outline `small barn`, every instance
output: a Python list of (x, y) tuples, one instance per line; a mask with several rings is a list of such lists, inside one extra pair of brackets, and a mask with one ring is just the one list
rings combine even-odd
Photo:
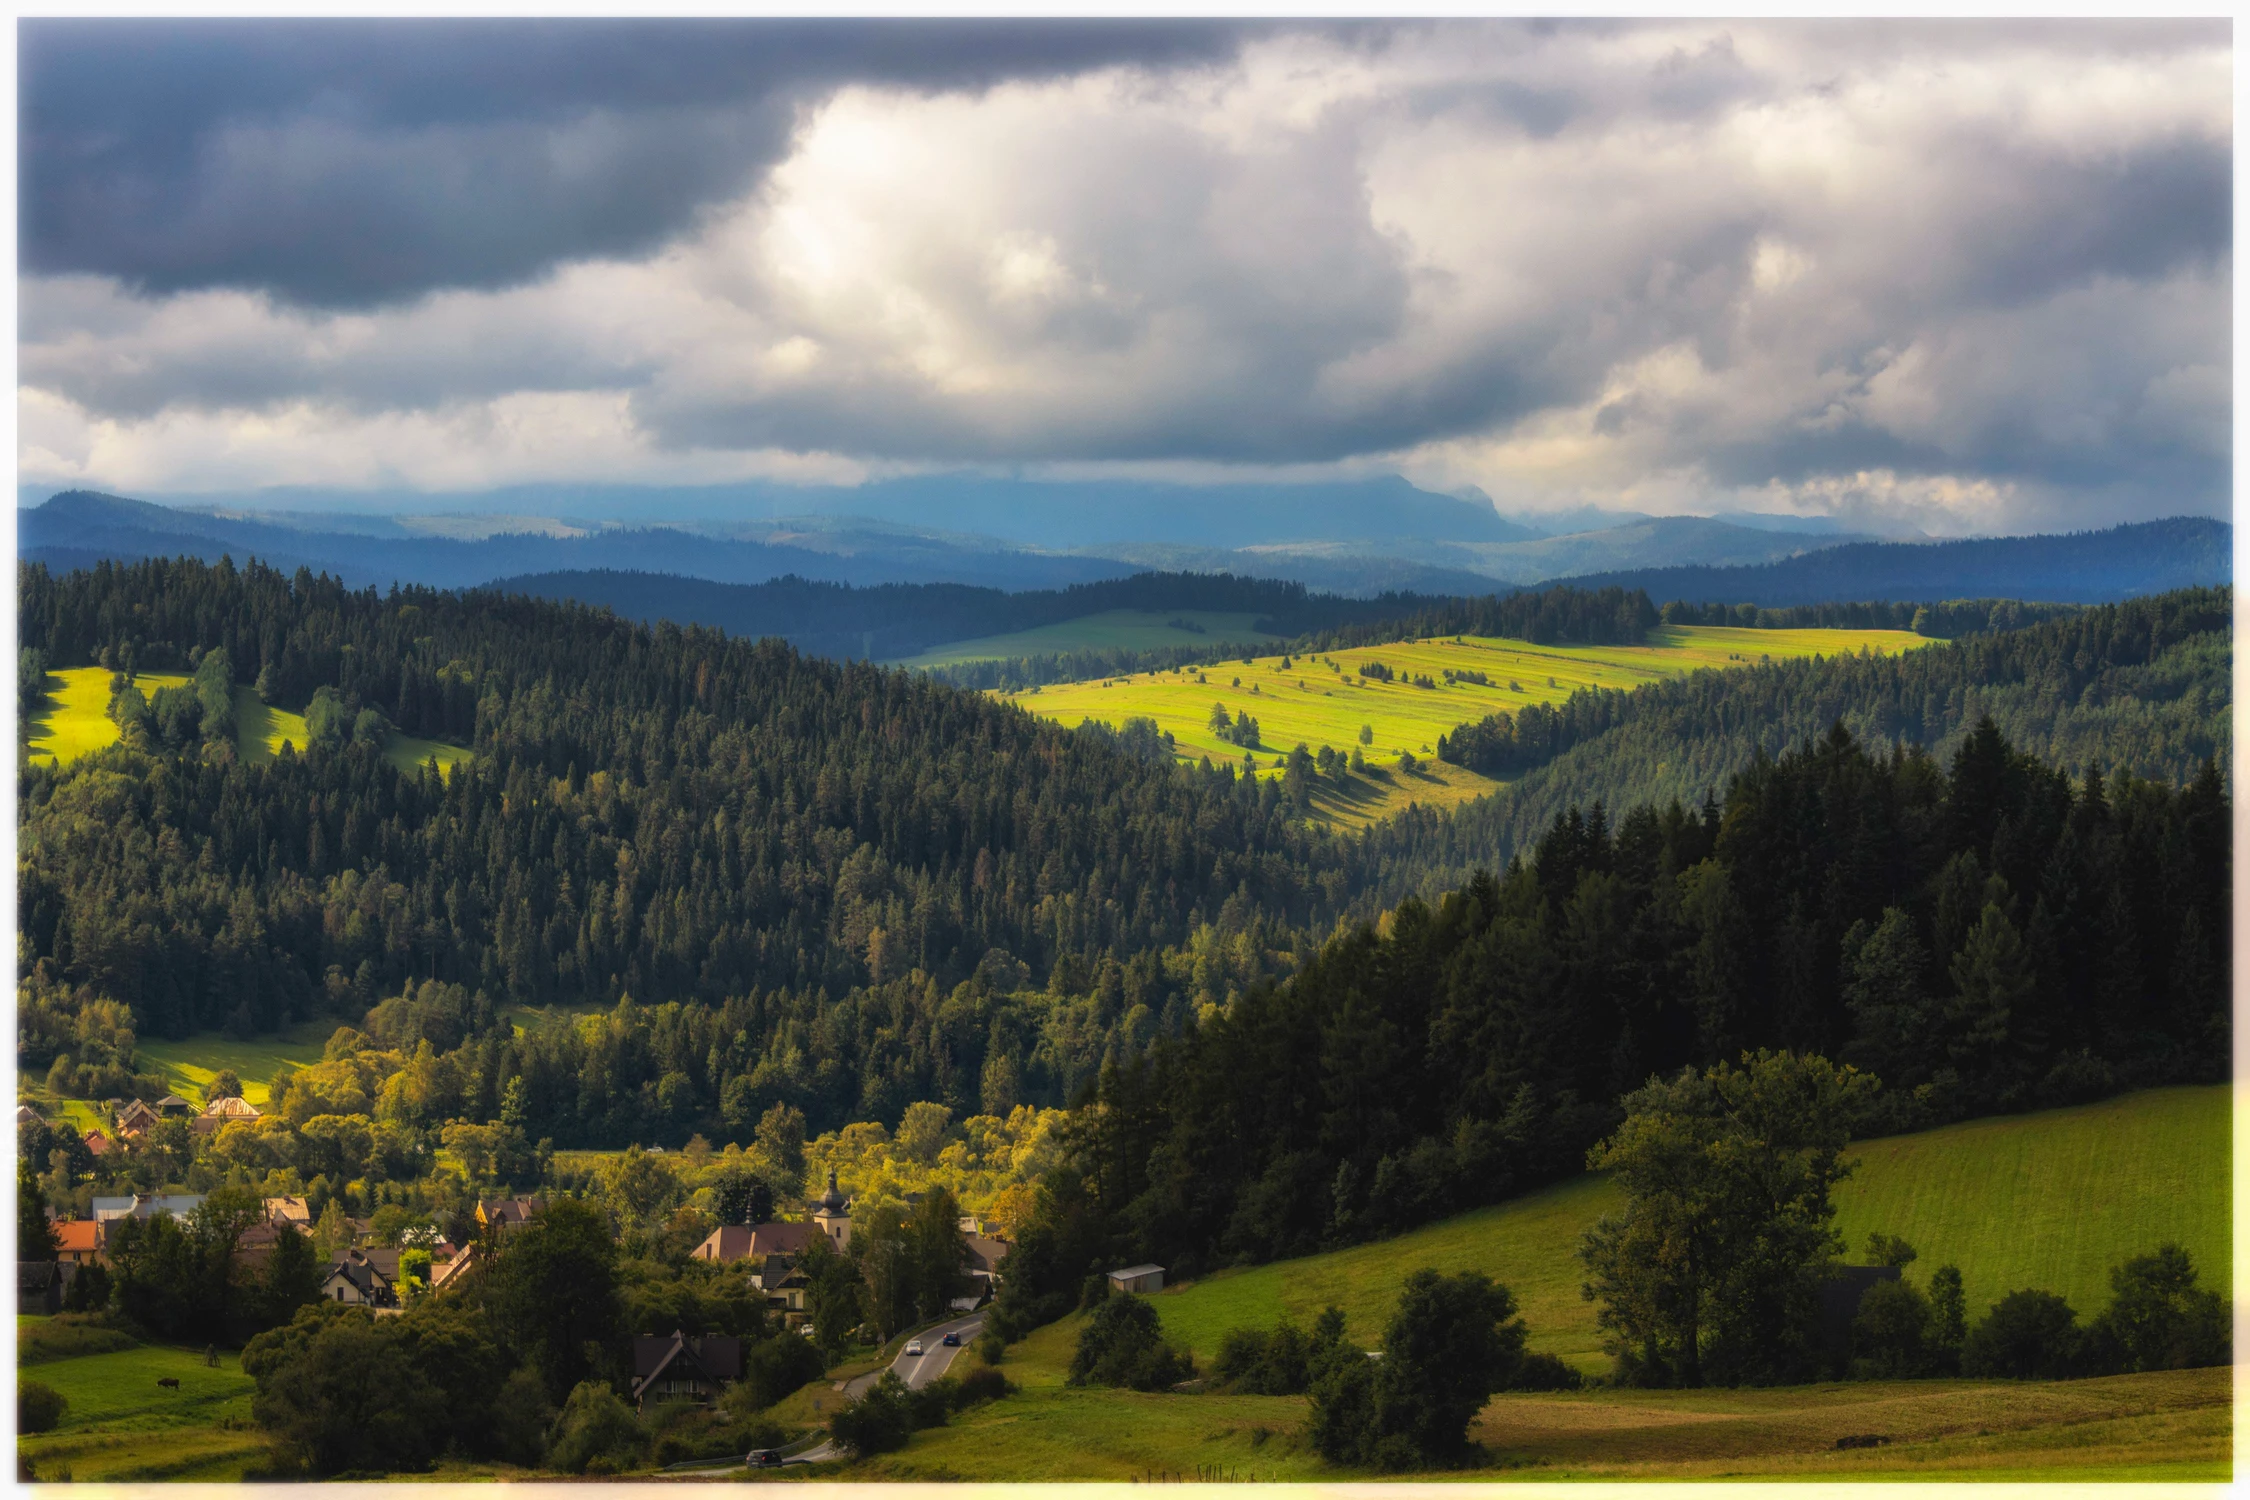
[(1108, 1278), (1115, 1290), (1130, 1293), (1149, 1293), (1163, 1289), (1164, 1267), (1151, 1263), (1110, 1271)]

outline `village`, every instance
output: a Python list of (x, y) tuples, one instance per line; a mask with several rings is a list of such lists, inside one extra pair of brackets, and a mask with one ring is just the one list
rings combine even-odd
[[(263, 1283), (285, 1238), (326, 1245), (312, 1300), (392, 1318), (429, 1299), (445, 1298), (473, 1282), (511, 1239), (546, 1213), (550, 1199), (542, 1194), (477, 1197), (473, 1210), (473, 1233), (452, 1238), (429, 1221), (382, 1210), (361, 1216), (319, 1212), (306, 1193), (260, 1196), (256, 1213), (233, 1229), (225, 1280), (245, 1288)], [(766, 1327), (812, 1339), (817, 1335), (808, 1255), (853, 1256), (853, 1203), (830, 1170), (825, 1188), (797, 1218), (772, 1215), (772, 1193), (761, 1190), (727, 1200), (745, 1209), (769, 1211), (754, 1222), (720, 1223), (687, 1253), (687, 1260), (740, 1276), (763, 1300)], [(85, 1215), (45, 1208), (54, 1258), (18, 1260), (18, 1315), (99, 1312), (111, 1303), (112, 1246), (161, 1219), (185, 1228), (212, 1196), (205, 1192), (156, 1190), (93, 1195)], [(746, 1339), (734, 1334), (639, 1328), (626, 1331), (633, 1409), (645, 1413), (652, 1403), (712, 1405), (743, 1375)], [(199, 1146), (231, 1126), (256, 1126), (265, 1113), (235, 1092), (216, 1092), (200, 1107), (178, 1095), (103, 1102), (104, 1125), (78, 1138), (88, 1156), (113, 1164), (144, 1146), (169, 1122), (181, 1122)], [(994, 1300), (1011, 1245), (992, 1218), (960, 1214), (958, 1271), (941, 1315), (972, 1314)], [(18, 1131), (51, 1129), (36, 1108), (18, 1105)], [(869, 1327), (852, 1333), (878, 1342), (885, 1331)], [(907, 1211), (920, 1206), (922, 1192), (904, 1194)]]

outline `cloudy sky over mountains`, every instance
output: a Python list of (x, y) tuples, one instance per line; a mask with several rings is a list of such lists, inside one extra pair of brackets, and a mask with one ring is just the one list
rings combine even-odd
[(2228, 507), (2231, 430), (2231, 57), (2226, 23), (1228, 26), (1125, 23), (181, 23), (24, 21), (19, 477), (149, 494), (313, 485), (458, 491), (545, 480), (688, 484), (762, 476), (829, 482), (935, 467), (1216, 479), (1399, 472), (1434, 488), (1481, 487), (1508, 509), (1790, 510), (1946, 532), (2046, 529)]

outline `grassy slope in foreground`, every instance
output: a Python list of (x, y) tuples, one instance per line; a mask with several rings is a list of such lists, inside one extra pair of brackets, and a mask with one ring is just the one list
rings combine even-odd
[[(154, 1344), (124, 1351), (50, 1361), (23, 1367), (20, 1376), (47, 1382), (69, 1401), (63, 1421), (54, 1432), (19, 1438), (19, 1454), (33, 1461), (42, 1479), (67, 1466), (76, 1481), (194, 1480), (239, 1481), (245, 1466), (265, 1456), (266, 1439), (250, 1422), (251, 1381), (241, 1373), (237, 1354), (221, 1351), (217, 1368), (206, 1366), (203, 1353)], [(158, 1387), (159, 1378), (178, 1379), (177, 1390)]]
[[(1514, 712), (1535, 703), (1558, 704), (1583, 687), (1628, 689), (1698, 670), (1811, 656), (1918, 649), (1935, 643), (1907, 632), (1864, 630), (1762, 630), (1713, 627), (1661, 627), (1639, 646), (1540, 646), (1496, 637), (1434, 638), (1296, 657), (1284, 672), (1280, 655), (1001, 694), (1031, 712), (1072, 727), (1089, 718), (1116, 725), (1129, 717), (1148, 716), (1173, 735), (1182, 758), (1240, 762), (1244, 750), (1219, 739), (1208, 723), (1215, 701), (1259, 720), (1262, 746), (1257, 753), (1261, 775), (1277, 775), (1280, 757), (1297, 743), (1347, 752), (1359, 746), (1363, 725), (1373, 734), (1363, 753), (1384, 775), (1367, 783), (1367, 795), (1353, 799), (1322, 798), (1319, 811), (1331, 821), (1356, 823), (1397, 811), (1412, 801), (1446, 806), (1490, 791), (1499, 783), (1456, 767), (1434, 766), (1435, 775), (1405, 776), (1396, 770), (1402, 751), (1426, 759), (1440, 735), (1498, 712)], [(1377, 662), (1397, 675), (1390, 683), (1363, 676), (1359, 668)], [(1446, 670), (1482, 673), (1491, 685), (1445, 680)], [(1424, 675), (1439, 686), (1416, 688), (1408, 679)]]
[[(110, 671), (97, 666), (49, 673), (50, 695), (46, 704), (30, 718), (28, 759), (69, 762), (118, 742), (120, 730), (108, 716)], [(308, 740), (303, 716), (266, 705), (251, 688), (237, 684), (233, 693), (237, 725), (236, 752), (249, 764), (269, 763), (287, 741), (301, 748)], [(385, 755), (400, 771), (411, 772), (435, 755), (442, 772), (449, 773), (453, 764), (471, 758), (469, 750), (393, 731), (385, 745)], [(162, 687), (184, 685), (189, 679), (181, 674), (143, 674), (134, 678), (146, 694)]]
[[(1856, 1384), (1746, 1391), (1593, 1391), (1569, 1395), (1503, 1394), (1487, 1406), (1471, 1432), (1496, 1460), (1490, 1469), (1420, 1478), (1681, 1479), (1760, 1475), (1776, 1478), (2023, 1478), (2223, 1480), (2230, 1475), (2231, 1371), (2212, 1369), (2050, 1384), (1960, 1381)], [(1002, 1369), (1021, 1392), (915, 1436), (907, 1450), (855, 1465), (819, 1469), (806, 1477), (855, 1480), (1122, 1481), (1148, 1477), (1327, 1482), (1375, 1476), (1327, 1467), (1302, 1441), (1306, 1398), (1071, 1389), (1063, 1381), (1084, 1316), (1075, 1314), (1011, 1347)], [(1836, 1451), (1839, 1436), (1889, 1436), (1883, 1448)]]
[[(1283, 637), (1256, 629), (1257, 613), (1191, 610), (1161, 611), (1116, 609), (1018, 632), (948, 643), (889, 665), (911, 668), (941, 667), (982, 660), (1007, 659), (1091, 650), (1142, 650), (1213, 643), (1282, 641)], [(1172, 622), (1190, 621), (1201, 630), (1188, 630)]]
[[(1939, 1263), (1960, 1265), (1972, 1319), (2007, 1291), (2030, 1286), (2060, 1293), (2084, 1316), (2107, 1306), (2109, 1267), (2172, 1239), (2190, 1250), (2205, 1286), (2231, 1291), (2231, 1117), (2226, 1086), (2154, 1089), (2087, 1106), (1971, 1122), (1854, 1146), (1861, 1167), (1837, 1190), (1838, 1228), (1856, 1253), (1872, 1229), (1902, 1235), (1922, 1253), (1909, 1275), (1919, 1282)], [(1387, 1240), (1311, 1257), (1221, 1274), (1155, 1296), (1168, 1333), (1208, 1361), (1231, 1326), (1272, 1324), (1285, 1312), (1305, 1326), (1329, 1302), (1345, 1308), (1354, 1340), (1375, 1346), (1407, 1274), (1419, 1268), (1484, 1271), (1514, 1290), (1531, 1333), (1531, 1344), (1590, 1370), (1607, 1370), (1592, 1306), (1581, 1298), (1576, 1246), (1585, 1228), (1618, 1200), (1606, 1179), (1586, 1177)]]

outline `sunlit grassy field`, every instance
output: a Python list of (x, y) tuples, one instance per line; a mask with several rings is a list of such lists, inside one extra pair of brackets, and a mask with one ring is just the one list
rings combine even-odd
[[(2057, 1292), (2087, 1317), (2107, 1306), (2109, 1267), (2171, 1239), (2190, 1250), (2205, 1285), (2231, 1295), (2231, 1113), (2225, 1086), (2157, 1089), (2073, 1109), (1978, 1121), (1854, 1145), (1860, 1168), (1837, 1189), (1837, 1227), (1856, 1252), (1873, 1229), (1903, 1236), (1922, 1254), (1909, 1276), (1920, 1281), (1939, 1263), (1959, 1265), (1972, 1319), (2007, 1291), (2028, 1287)], [(1285, 1313), (1305, 1326), (1331, 1302), (1345, 1309), (1352, 1337), (1367, 1346), (1377, 1343), (1408, 1274), (1422, 1268), (1482, 1271), (1512, 1288), (1531, 1333), (1531, 1344), (1591, 1371), (1608, 1369), (1574, 1252), (1581, 1234), (1618, 1200), (1606, 1178), (1585, 1177), (1370, 1245), (1213, 1276), (1154, 1296), (1169, 1335), (1208, 1358), (1231, 1326), (1271, 1326)]]
[[(117, 743), (121, 732), (108, 715), (111, 673), (103, 667), (86, 667), (48, 673), (49, 696), (28, 719), (28, 758), (33, 761), (69, 762)], [(135, 679), (145, 692), (186, 683), (184, 674), (138, 674)]]
[[(1421, 1478), (1482, 1479), (1937, 1478), (2226, 1479), (2231, 1461), (2231, 1372), (2200, 1370), (2060, 1383), (1919, 1382), (1863, 1383), (1769, 1390), (1650, 1392), (1606, 1389), (1567, 1395), (1509, 1394), (1494, 1398), (1471, 1429), (1490, 1456), (1489, 1467)], [(1022, 1482), (1151, 1480), (1325, 1481), (1379, 1477), (1327, 1466), (1302, 1440), (1306, 1398), (1071, 1389), (1064, 1378), (1084, 1317), (1075, 1314), (1011, 1347), (1001, 1367), (1020, 1392), (916, 1436), (905, 1450), (853, 1465), (821, 1465), (803, 1474), (810, 1479)], [(1889, 1439), (1883, 1446), (1837, 1450), (1837, 1438), (1875, 1435)]]
[(137, 1044), (143, 1067), (160, 1071), (171, 1088), (185, 1098), (200, 1102), (205, 1098), (203, 1090), (220, 1069), (232, 1069), (242, 1082), (244, 1100), (262, 1108), (270, 1096), (270, 1081), (283, 1063), (297, 1068), (320, 1061), (325, 1044), (342, 1023), (330, 1018), (302, 1022), (276, 1037), (235, 1040), (217, 1032), (202, 1033), (178, 1040), (143, 1038)]
[[(221, 1350), (216, 1368), (207, 1366), (203, 1352), (152, 1345), (123, 1351), (44, 1362), (22, 1368), (20, 1375), (48, 1383), (65, 1397), (69, 1405), (56, 1431), (19, 1438), (19, 1453), (32, 1462), (40, 1478), (59, 1478), (62, 1467), (77, 1481), (195, 1480), (215, 1482), (240, 1480), (244, 1467), (264, 1456), (267, 1444), (250, 1420), (251, 1380), (240, 1371), (238, 1355)], [(159, 1378), (178, 1379), (177, 1390), (157, 1386)]]
[[(1934, 644), (1909, 632), (1869, 630), (1763, 630), (1716, 627), (1662, 627), (1642, 645), (1609, 647), (1540, 646), (1496, 637), (1440, 638), (1291, 658), (1279, 655), (999, 694), (1027, 710), (1072, 727), (1090, 718), (1113, 725), (1145, 716), (1173, 735), (1181, 757), (1242, 764), (1245, 750), (1220, 738), (1210, 722), (1215, 703), (1259, 720), (1262, 746), (1254, 754), (1259, 775), (1274, 776), (1291, 747), (1360, 749), (1371, 767), (1396, 773), (1402, 752), (1427, 761), (1439, 737), (1461, 725), (1537, 703), (1558, 704), (1583, 687), (1628, 689), (1708, 667), (1723, 668), (1819, 655), (1910, 650)], [(1441, 806), (1482, 795), (1498, 783), (1455, 767), (1365, 779), (1352, 796), (1326, 792), (1315, 800), (1318, 812), (1329, 821), (1355, 823), (1390, 814), (1412, 802)], [(1360, 675), (1367, 663), (1380, 663), (1395, 674), (1388, 682)], [(1488, 683), (1446, 679), (1447, 671), (1480, 673)], [(1415, 687), (1414, 678), (1428, 678), (1435, 687)]]
[[(110, 671), (99, 666), (50, 672), (50, 696), (40, 711), (30, 717), (28, 755), (33, 760), (69, 762), (117, 743), (120, 731), (108, 715)], [(309, 741), (303, 716), (264, 704), (252, 688), (238, 684), (233, 691), (237, 727), (236, 750), (247, 764), (270, 763), (285, 741), (301, 748)], [(403, 771), (413, 772), (435, 755), (443, 774), (472, 754), (464, 748), (393, 732), (383, 747), (386, 758)], [(134, 678), (145, 693), (188, 682), (185, 675), (144, 673)]]
[[(1254, 628), (1259, 615), (1247, 612), (1197, 611), (1151, 611), (1122, 609), (1098, 613), (1029, 630), (946, 644), (893, 664), (918, 669), (973, 661), (1053, 654), (1092, 649), (1147, 649), (1217, 643), (1277, 642), (1284, 638)], [(1186, 621), (1200, 629), (1185, 629), (1176, 621)]]

